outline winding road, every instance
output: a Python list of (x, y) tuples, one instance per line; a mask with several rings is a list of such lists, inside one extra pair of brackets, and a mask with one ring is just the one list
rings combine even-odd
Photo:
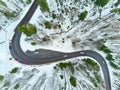
[(111, 84), (109, 72), (107, 65), (104, 58), (98, 53), (94, 51), (90, 50), (81, 51), (68, 53), (54, 51), (42, 49), (38, 49), (33, 52), (31, 51), (27, 51), (25, 52), (21, 49), (20, 42), (21, 33), (19, 32), (18, 32), (17, 28), (22, 25), (28, 22), (29, 22), (29, 21), (34, 13), (38, 6), (38, 4), (37, 0), (34, 0), (34, 1), (27, 13), (21, 21), (17, 26), (14, 31), (15, 31), (15, 33), (9, 45), (10, 52), (14, 59), (20, 62), (21, 63), (32, 65), (44, 64), (54, 62), (60, 61), (66, 59), (75, 58), (73, 57), (87, 56), (95, 59), (100, 65), (102, 69), (104, 77), (105, 82), (106, 90), (111, 90)]

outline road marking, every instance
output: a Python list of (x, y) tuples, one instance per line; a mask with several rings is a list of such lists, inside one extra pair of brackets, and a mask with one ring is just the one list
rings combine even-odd
[(69, 56), (67, 55), (62, 56), (65, 57), (65, 58)]
[(84, 52), (80, 52), (80, 54), (84, 54)]
[(38, 54), (38, 52), (34, 52), (34, 54)]
[(103, 64), (105, 64), (105, 61), (102, 61)]

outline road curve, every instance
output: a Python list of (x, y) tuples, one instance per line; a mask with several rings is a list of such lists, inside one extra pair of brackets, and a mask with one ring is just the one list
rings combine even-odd
[(104, 58), (98, 53), (94, 51), (89, 50), (74, 52), (70, 53), (66, 53), (54, 51), (49, 50), (39, 49), (35, 50), (34, 52), (30, 51), (23, 52), (22, 48), (21, 50), (20, 41), (21, 34), (22, 33), (18, 32), (17, 28), (22, 25), (28, 22), (29, 22), (29, 21), (34, 13), (38, 6), (38, 4), (37, 0), (34, 0), (34, 1), (27, 13), (15, 29), (15, 33), (9, 45), (10, 52), (13, 57), (14, 58), (21, 63), (32, 65), (44, 64), (47, 63), (60, 61), (66, 59), (68, 59), (81, 56), (86, 56), (94, 58), (100, 65), (102, 69), (104, 77), (105, 82), (106, 90), (111, 90), (111, 84), (110, 80), (109, 71), (106, 63)]

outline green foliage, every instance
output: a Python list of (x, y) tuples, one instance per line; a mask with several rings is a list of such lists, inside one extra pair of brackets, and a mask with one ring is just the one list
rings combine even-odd
[(118, 1), (114, 4), (116, 7), (120, 4), (120, 0), (117, 0)]
[(3, 87), (9, 86), (10, 85), (10, 81), (9, 83), (8, 81), (4, 83)]
[(9, 19), (13, 17), (16, 17), (17, 15), (17, 13), (15, 12), (11, 12), (7, 10), (0, 10), (0, 14), (1, 12), (5, 17)]
[(49, 8), (46, 0), (38, 0), (39, 5), (40, 5), (42, 13), (43, 12), (49, 12)]
[(0, 80), (1, 82), (4, 78), (4, 76), (0, 75)]
[(69, 63), (61, 63), (63, 62), (59, 63), (59, 67), (60, 67), (62, 71), (64, 67), (65, 68), (69, 66)]
[(81, 59), (87, 63), (85, 64), (88, 64), (92, 66), (92, 67), (96, 67), (97, 65), (97, 63), (93, 61), (93, 60), (89, 58), (84, 58), (86, 59)]
[(18, 84), (16, 84), (14, 88), (15, 89), (17, 89), (21, 86)]
[(83, 21), (86, 17), (88, 13), (88, 11), (86, 11), (82, 12), (79, 16), (79, 20), (82, 20)]
[(20, 2), (20, 3), (24, 4), (25, 3), (29, 4), (33, 1), (31, 0), (19, 0)]
[(11, 12), (8, 8), (7, 4), (1, 0), (0, 1), (0, 6), (4, 7), (3, 8), (3, 11), (1, 8), (0, 13), (2, 14), (7, 18), (9, 19), (17, 16), (17, 13), (14, 11)]
[(31, 45), (35, 46), (37, 43), (35, 42), (31, 42)]
[(115, 69), (120, 69), (120, 67), (114, 63), (115, 62), (110, 61), (110, 65)]
[(46, 42), (50, 41), (50, 38), (46, 36), (47, 37), (42, 38), (43, 41)]
[(61, 5), (62, 7), (63, 3), (63, 0), (55, 0), (57, 4), (57, 6)]
[(6, 3), (5, 3), (1, 0), (0, 1), (0, 5), (7, 7)]
[(120, 77), (120, 73), (116, 72), (113, 72), (113, 76), (114, 75), (118, 77)]
[(111, 12), (112, 13), (116, 13), (120, 14), (120, 8), (114, 8), (116, 9), (112, 9)]
[(95, 87), (98, 87), (98, 85), (96, 81), (94, 79), (93, 83)]
[[(106, 40), (105, 39), (101, 39), (101, 43), (106, 43)], [(104, 26), (103, 28), (105, 28)]]
[(17, 72), (19, 68), (16, 67), (12, 69), (10, 73), (16, 73)]
[(22, 3), (24, 3), (24, 1), (22, 0), (18, 0)]
[(54, 65), (54, 69), (57, 69), (56, 65), (55, 67)]
[(106, 59), (110, 61), (114, 61), (113, 56), (114, 55), (108, 54), (107, 53)]
[(63, 75), (60, 75), (60, 78), (63, 79)]
[(90, 76), (90, 79), (93, 85), (97, 88), (98, 86), (98, 81), (94, 78)]
[(69, 80), (72, 86), (75, 87), (77, 86), (76, 78), (73, 76), (71, 76)]
[(94, 3), (98, 6), (103, 7), (110, 1), (108, 0), (93, 0), (91, 0), (95, 2)]
[(33, 0), (27, 0), (27, 4), (30, 4), (32, 1)]
[(61, 28), (61, 25), (59, 23), (58, 27)]
[(100, 75), (99, 76), (97, 72), (95, 75), (96, 80), (99, 82), (103, 81), (101, 80), (101, 76)]
[(62, 8), (62, 13), (64, 13), (65, 12)]
[(48, 21), (47, 20), (44, 24), (46, 28), (51, 29), (52, 28), (52, 24)]
[(56, 19), (57, 15), (56, 17), (56, 14), (52, 13), (52, 18), (55, 19)]
[(74, 67), (72, 63), (71, 62), (65, 63), (61, 63), (63, 62), (59, 63), (59, 65), (58, 65), (61, 69), (62, 71), (63, 69), (68, 67), (73, 74), (74, 72)]
[(102, 27), (104, 29), (110, 26), (110, 24), (106, 25)]
[(109, 48), (108, 50), (108, 46), (107, 48), (104, 44), (102, 46), (101, 44), (100, 50), (106, 53), (112, 53), (112, 52)]
[(74, 0), (74, 3), (76, 3), (80, 2), (80, 0)]
[(120, 90), (120, 84), (117, 89), (115, 90)]
[(59, 5), (59, 0), (55, 0), (57, 4), (58, 7)]
[(102, 39), (100, 40), (98, 41), (100, 42), (98, 42), (100, 46), (99, 49), (100, 50), (107, 54), (106, 59), (110, 61), (114, 61), (113, 55), (109, 53), (112, 53), (112, 51), (106, 46), (104, 44), (106, 41)]
[(19, 32), (21, 32), (28, 36), (30, 36), (37, 33), (37, 28), (32, 24), (28, 23), (23, 25), (19, 27), (18, 28)]

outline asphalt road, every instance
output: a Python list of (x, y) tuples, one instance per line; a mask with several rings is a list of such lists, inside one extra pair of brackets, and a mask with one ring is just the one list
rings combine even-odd
[(15, 29), (15, 33), (9, 45), (10, 52), (14, 59), (21, 63), (31, 65), (45, 64), (48, 63), (60, 61), (66, 59), (74, 58), (75, 57), (86, 56), (94, 58), (100, 65), (102, 69), (104, 77), (105, 82), (106, 90), (111, 90), (111, 84), (109, 72), (107, 65), (104, 58), (98, 53), (94, 51), (90, 50), (81, 51), (69, 53), (60, 52), (48, 50), (42, 49), (38, 49), (33, 52), (31, 51), (23, 52), (22, 48), (21, 50), (20, 41), (21, 33), (17, 31), (18, 26), (20, 26), (28, 22), (31, 18), (35, 11), (38, 6), (37, 0), (34, 0), (33, 4), (32, 5), (27, 13)]

